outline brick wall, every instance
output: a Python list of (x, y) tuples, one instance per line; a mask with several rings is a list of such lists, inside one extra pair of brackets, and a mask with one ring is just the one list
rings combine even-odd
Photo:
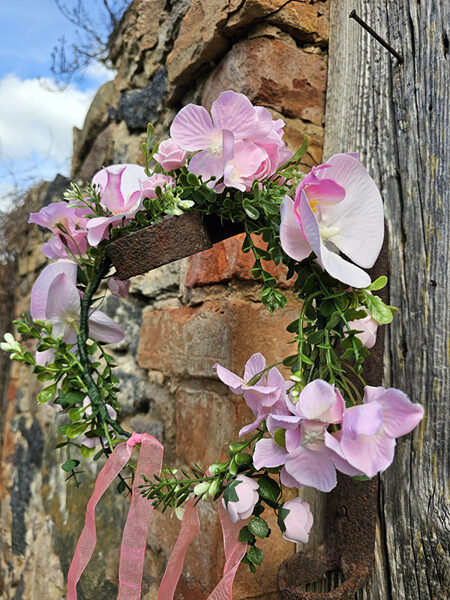
[[(252, 102), (263, 105), (286, 121), (286, 141), (295, 150), (306, 132), (312, 144), (304, 162), (309, 165), (320, 162), (323, 135), (328, 19), (328, 1), (234, 0), (180, 0), (172, 3), (161, 0), (134, 0), (111, 41), (111, 55), (118, 71), (115, 80), (102, 86), (92, 104), (82, 130), (74, 130), (73, 178), (88, 179), (104, 164), (115, 162), (142, 162), (139, 149), (148, 120), (153, 122), (160, 137), (166, 136), (172, 119), (182, 105), (192, 101), (209, 106), (220, 92), (230, 88), (248, 95)], [(271, 316), (259, 301), (259, 286), (249, 278), (250, 258), (240, 252), (240, 236), (218, 243), (213, 249), (132, 279), (130, 298), (124, 301), (108, 296), (104, 309), (126, 329), (126, 340), (115, 347), (122, 388), (123, 419), (128, 427), (151, 433), (164, 442), (168, 464), (185, 466), (195, 459), (205, 466), (219, 457), (226, 442), (235, 438), (241, 425), (248, 421), (248, 408), (215, 379), (212, 365), (216, 362), (240, 372), (251, 352), (261, 351), (270, 362), (290, 352), (285, 325), (294, 318), (295, 304)], [(13, 366), (2, 418), (3, 442), (0, 487), (2, 518), (2, 556), (0, 560), (0, 597), (7, 599), (64, 598), (64, 579), (83, 521), (83, 513), (98, 465), (86, 464), (83, 485), (78, 489), (66, 483), (57, 461), (63, 462), (62, 451), (53, 449), (58, 440), (54, 413), (50, 407), (36, 407), (35, 397), (38, 387), (25, 368)], [(100, 600), (113, 598), (117, 580), (118, 547), (128, 500), (110, 491), (97, 510), (98, 548), (79, 586), (79, 598)], [(198, 600), (206, 598), (220, 576), (224, 559), (215, 506), (205, 502), (201, 508), (202, 531), (189, 553), (176, 598)], [(234, 598), (276, 598), (276, 570), (281, 561), (295, 550), (276, 533), (261, 544), (267, 554), (260, 574), (254, 576), (241, 567), (235, 585)], [(180, 525), (167, 514), (156, 514), (149, 539), (143, 599), (155, 599), (157, 586)], [(16, 293), (16, 314), (27, 310), (31, 285), (43, 264), (39, 249), (45, 235), (33, 226), (21, 242)], [(54, 183), (33, 191), (33, 203), (40, 205), (61, 198), (61, 189)]]

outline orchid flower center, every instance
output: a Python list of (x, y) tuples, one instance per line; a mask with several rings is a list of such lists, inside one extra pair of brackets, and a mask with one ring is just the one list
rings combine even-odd
[(339, 234), (340, 230), (339, 227), (334, 226), (328, 227), (329, 226), (319, 224), (319, 228), (320, 234), (321, 237), (323, 242), (325, 242), (329, 239)]
[(309, 446), (311, 450), (313, 447), (318, 445), (322, 446), (324, 441), (324, 436), (325, 426), (321, 424), (311, 424), (304, 423), (302, 429), (302, 446)]
[(219, 157), (222, 155), (223, 148), (222, 131), (221, 130), (214, 132), (214, 133), (211, 138), (211, 142), (208, 148), (209, 153)]

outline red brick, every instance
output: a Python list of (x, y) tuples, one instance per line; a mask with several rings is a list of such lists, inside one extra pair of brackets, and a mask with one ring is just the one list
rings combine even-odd
[(299, 118), (317, 125), (322, 125), (324, 116), (326, 81), (326, 57), (320, 55), (308, 53), (282, 40), (265, 38), (258, 38), (240, 42), (234, 46), (211, 75), (205, 86), (202, 97), (202, 104), (208, 108), (222, 91), (229, 89), (246, 94), (252, 102), (279, 111), (288, 117)]
[[(241, 249), (245, 234), (240, 234), (214, 245), (211, 249), (195, 254), (188, 259), (188, 266), (185, 283), (185, 287), (192, 287), (226, 282), (232, 279), (247, 280), (252, 280), (250, 271), (255, 261), (252, 252), (243, 253)], [(290, 284), (285, 278), (286, 268), (282, 265), (276, 266), (272, 261), (262, 261), (263, 268), (277, 278), (282, 288)], [(258, 247), (266, 248), (266, 244), (257, 236), (252, 236), (255, 243)]]
[(298, 316), (298, 307), (296, 303), (272, 314), (262, 305), (233, 299), (221, 302), (207, 302), (199, 307), (184, 307), (162, 311), (150, 311), (144, 313), (138, 352), (138, 362), (141, 367), (159, 370), (165, 373), (172, 373), (195, 376), (214, 377), (213, 365), (217, 362), (237, 372), (242, 372), (246, 361), (255, 352), (261, 352), (270, 364), (281, 360), (293, 352), (287, 342), (292, 341), (292, 335), (285, 331), (285, 327)]

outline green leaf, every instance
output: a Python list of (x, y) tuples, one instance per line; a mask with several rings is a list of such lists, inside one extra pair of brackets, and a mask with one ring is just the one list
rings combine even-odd
[(63, 463), (61, 467), (65, 472), (70, 472), (80, 464), (80, 460), (70, 459)]
[(239, 498), (238, 496), (235, 488), (241, 483), (243, 483), (239, 480), (233, 480), (227, 485), (223, 494), (223, 497), (226, 504), (228, 504), (228, 502), (238, 502)]
[(301, 159), (306, 153), (308, 149), (309, 145), (309, 141), (308, 136), (305, 136), (302, 143), (300, 147), (291, 159), (290, 159), (286, 162), (280, 167), (279, 166), (278, 171), (281, 171), (291, 164), (294, 163), (298, 163)]
[(57, 389), (57, 387), (56, 383), (42, 389), (39, 393), (37, 399), (39, 403), (45, 403), (51, 401), (54, 397), (56, 393)]
[(85, 458), (89, 458), (94, 455), (97, 449), (95, 448), (97, 447), (89, 448), (87, 447), (82, 444), (80, 448), (80, 452), (84, 459)]
[(247, 553), (247, 556), (250, 562), (258, 566), (261, 565), (264, 555), (263, 551), (259, 548), (255, 546), (251, 546)]
[(286, 328), (287, 331), (291, 333), (298, 333), (299, 321), (297, 318), (296, 320), (292, 321)]
[(244, 525), (239, 532), (238, 541), (244, 543), (251, 542), (254, 538), (253, 534), (251, 534), (248, 527)]
[(77, 438), (85, 432), (88, 426), (88, 423), (84, 423), (80, 422), (81, 423), (73, 423), (68, 426), (66, 431), (65, 433), (68, 438), (71, 439)]
[(387, 306), (379, 296), (373, 295), (363, 290), (367, 307), (370, 313), (375, 320), (380, 324), (387, 324), (391, 322), (393, 318), (392, 312), (389, 306)]
[(87, 407), (75, 407), (69, 410), (69, 416), (70, 420), (76, 422), (80, 420), (83, 416), (85, 412)]
[(275, 431), (274, 436), (273, 436), (275, 441), (280, 447), (285, 448), (285, 440), (286, 430), (281, 428), (280, 428)]
[(63, 400), (67, 403), (75, 405), (75, 404), (79, 404), (83, 401), (86, 396), (86, 392), (76, 391), (69, 391), (68, 393), (63, 396)]
[(253, 244), (250, 236), (247, 234), (244, 239), (242, 247), (242, 252), (244, 253), (248, 253), (251, 249), (253, 246)]
[(262, 539), (266, 537), (269, 533), (269, 529), (268, 525), (265, 520), (260, 517), (254, 517), (250, 519), (248, 525), (248, 529), (250, 533)]
[(250, 219), (256, 220), (260, 216), (260, 212), (259, 211), (255, 206), (253, 206), (248, 198), (244, 198), (243, 203), (243, 207), (245, 212)]
[(272, 479), (266, 475), (264, 475), (258, 478), (258, 483), (259, 487), (258, 490), (258, 494), (263, 498), (276, 502), (281, 492), (280, 486)]
[(187, 180), (188, 184), (194, 187), (196, 187), (200, 185), (200, 183), (198, 177), (193, 173), (188, 173), (187, 176)]
[(298, 356), (296, 353), (295, 355), (291, 355), (283, 359), (282, 364), (285, 366), (293, 366), (296, 362), (298, 358)]
[(364, 475), (360, 475), (362, 476), (352, 476), (352, 480), (353, 479), (357, 481), (369, 481), (373, 478), (368, 477)]
[(45, 372), (41, 372), (37, 375), (37, 379), (42, 382), (46, 382), (50, 381), (54, 379), (54, 374), (49, 372), (47, 372), (43, 371)]
[(279, 510), (278, 513), (278, 517), (277, 522), (280, 529), (284, 534), (285, 530), (286, 532), (285, 519), (290, 512), (290, 510), (285, 508), (284, 509), (284, 505), (282, 505)]
[(373, 291), (377, 291), (383, 289), (386, 285), (388, 280), (387, 277), (383, 275), (379, 277), (366, 288), (367, 289)]

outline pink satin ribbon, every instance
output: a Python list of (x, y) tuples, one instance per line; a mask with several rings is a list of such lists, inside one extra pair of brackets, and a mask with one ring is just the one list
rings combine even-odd
[[(133, 487), (131, 503), (122, 538), (119, 569), (119, 587), (118, 600), (140, 600), (141, 596), (142, 578), (147, 537), (153, 514), (153, 508), (150, 502), (142, 497), (138, 486), (145, 482), (140, 475), (150, 478), (155, 474), (159, 475), (162, 465), (163, 447), (156, 439), (147, 434), (138, 434), (134, 432), (128, 441), (117, 445), (97, 477), (92, 496), (87, 504), (85, 525), (79, 539), (68, 575), (67, 593), (66, 600), (77, 600), (76, 586), (95, 549), (96, 541), (95, 508), (103, 494), (130, 459), (135, 444), (140, 442), (141, 446)], [(172, 600), (180, 577), (188, 548), (200, 531), (200, 523), (194, 497), (186, 505), (179, 536), (171, 554), (158, 594), (158, 600)], [(242, 523), (233, 524), (221, 501), (219, 501), (219, 514), (223, 535), (226, 561), (222, 578), (207, 600), (232, 600), (232, 587), (239, 564), (246, 551), (246, 545), (237, 540)]]
[(143, 563), (148, 529), (152, 518), (153, 508), (150, 503), (141, 496), (137, 487), (142, 481), (140, 473), (151, 479), (154, 473), (159, 474), (161, 469), (163, 452), (163, 448), (159, 441), (147, 434), (139, 434), (133, 433), (129, 440), (116, 446), (99, 474), (95, 483), (94, 490), (87, 506), (85, 524), (77, 545), (68, 575), (66, 600), (77, 600), (76, 586), (95, 549), (96, 539), (95, 508), (104, 493), (129, 460), (135, 443), (141, 443), (141, 451), (139, 455), (137, 470), (137, 475), (134, 482), (132, 499), (122, 540), (121, 553), (121, 562), (119, 570), (120, 585), (118, 599), (123, 600), (129, 600), (140, 599)]

